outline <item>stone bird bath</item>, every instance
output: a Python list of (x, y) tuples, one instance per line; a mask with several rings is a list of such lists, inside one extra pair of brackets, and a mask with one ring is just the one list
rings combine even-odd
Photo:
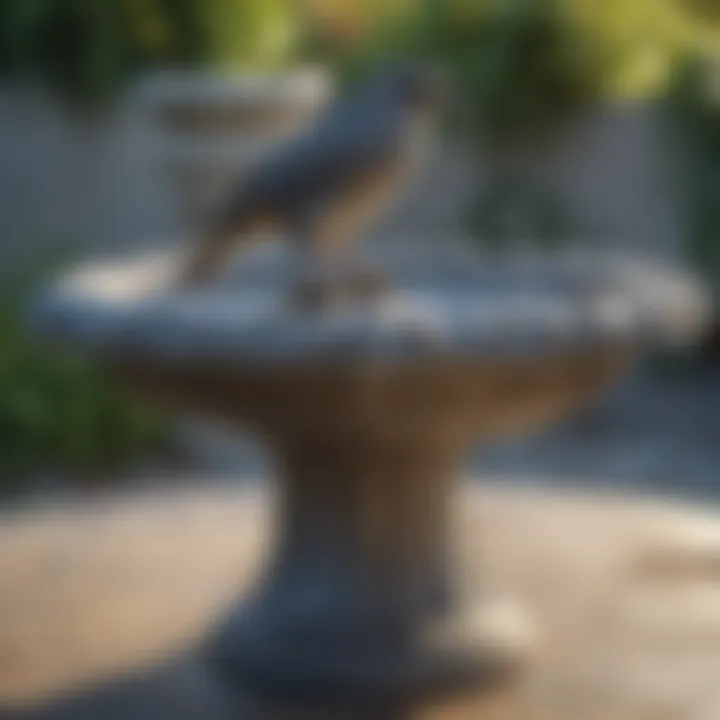
[(281, 270), (230, 273), (211, 288), (178, 294), (169, 289), (176, 267), (165, 257), (144, 257), (84, 266), (67, 275), (40, 300), (32, 320), (42, 334), (93, 352), (137, 391), (168, 406), (213, 417), (252, 431), (267, 443), (277, 461), (280, 486), (275, 548), (255, 592), (227, 617), (209, 647), (219, 673), (229, 684), (262, 694), (355, 703), (359, 700), (398, 703), (480, 689), (512, 676), (519, 658), (509, 645), (489, 641), (483, 617), (461, 593), (453, 565), (451, 497), (463, 456), (474, 444), (534, 431), (562, 418), (597, 395), (650, 348), (691, 340), (704, 320), (707, 299), (694, 281), (679, 270), (627, 258), (564, 256), (533, 263), (478, 263), (421, 256), (383, 261), (396, 289), (383, 299), (320, 313), (295, 311), (286, 303), (287, 275)]

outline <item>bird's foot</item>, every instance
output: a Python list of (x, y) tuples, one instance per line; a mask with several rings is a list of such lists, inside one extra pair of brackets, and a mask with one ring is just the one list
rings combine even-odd
[(296, 284), (291, 293), (291, 304), (293, 308), (305, 312), (322, 312), (336, 308), (344, 302), (339, 286), (326, 280), (306, 279)]
[(292, 306), (305, 311), (327, 311), (377, 301), (389, 292), (390, 287), (385, 277), (380, 273), (372, 269), (364, 269), (353, 268), (349, 271), (328, 275), (302, 278), (295, 286), (292, 293)]
[(390, 289), (390, 285), (388, 280), (382, 272), (373, 268), (365, 267), (351, 269), (343, 280), (346, 291), (351, 300), (360, 301), (372, 301), (380, 299), (389, 293)]

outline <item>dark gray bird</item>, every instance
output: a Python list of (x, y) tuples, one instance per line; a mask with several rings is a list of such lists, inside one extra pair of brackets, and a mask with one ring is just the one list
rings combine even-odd
[(240, 246), (253, 241), (266, 232), (284, 232), (316, 264), (347, 255), (359, 233), (383, 212), (421, 168), (431, 146), (432, 129), (444, 104), (445, 89), (439, 77), (430, 69), (416, 65), (388, 68), (352, 95), (332, 106), (307, 134), (289, 143), (249, 173), (230, 198), (185, 269), (183, 281), (186, 286), (198, 285), (212, 279)]

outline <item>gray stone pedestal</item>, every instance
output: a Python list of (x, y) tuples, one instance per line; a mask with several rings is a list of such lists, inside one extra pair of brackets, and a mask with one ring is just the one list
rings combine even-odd
[(382, 421), (352, 436), (342, 427), (306, 438), (299, 428), (296, 437), (279, 440), (282, 489), (277, 546), (267, 574), (250, 604), (223, 626), (216, 645), (222, 673), (238, 686), (246, 682), (272, 696), (290, 695), (315, 699), (326, 697), (352, 703), (365, 702), (386, 705), (430, 694), (474, 690), (480, 684), (500, 680), (516, 667), (518, 659), (484, 645), (470, 613), (466, 619), (453, 570), (450, 497), (459, 453), (456, 438), (443, 437), (447, 419), (434, 417), (435, 427), (394, 427)]

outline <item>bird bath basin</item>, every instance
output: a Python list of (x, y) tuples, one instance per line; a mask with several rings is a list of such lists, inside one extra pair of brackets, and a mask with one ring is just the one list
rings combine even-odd
[(266, 442), (278, 461), (280, 487), (275, 549), (255, 593), (223, 623), (210, 647), (218, 668), (232, 684), (273, 695), (401, 702), (480, 688), (512, 676), (519, 659), (509, 646), (488, 639), (486, 622), (461, 593), (453, 568), (451, 496), (463, 456), (476, 443), (533, 431), (562, 418), (603, 390), (650, 347), (690, 341), (702, 326), (707, 300), (694, 281), (678, 270), (627, 258), (562, 256), (535, 263), (446, 263), (434, 257), (386, 261), (396, 291), (379, 301), (323, 313), (295, 312), (283, 301), (286, 274), (276, 267), (229, 277), (210, 288), (181, 294), (165, 289), (175, 270), (167, 258), (142, 258), (83, 266), (66, 277), (41, 300), (33, 320), (41, 333), (95, 352), (136, 390), (166, 405), (220, 419), (250, 430)]

